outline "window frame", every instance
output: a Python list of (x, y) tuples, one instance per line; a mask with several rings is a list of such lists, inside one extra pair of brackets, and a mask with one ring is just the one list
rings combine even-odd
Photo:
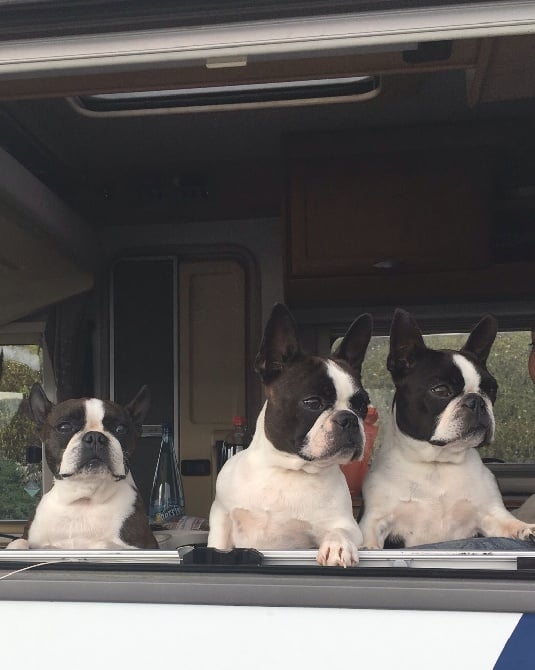
[[(37, 576), (16, 576), (5, 581), (1, 597), (17, 600), (60, 600), (124, 602), (175, 602), (255, 605), (314, 606), (403, 609), (441, 609), (513, 612), (534, 610), (535, 602), (535, 582), (529, 573), (505, 576), (510, 579), (504, 586), (497, 578), (501, 573), (476, 580), (472, 574), (442, 571), (440, 575), (448, 578), (436, 582), (436, 574), (406, 576), (395, 570), (380, 576), (356, 572), (358, 568), (341, 572), (335, 568), (324, 571), (319, 568), (309, 575), (284, 574), (280, 571), (258, 574), (250, 573), (226, 574), (199, 570), (185, 573), (148, 572), (146, 580), (127, 570), (100, 572), (90, 570), (82, 575), (63, 564), (59, 572), (46, 572)], [(370, 14), (365, 22), (362, 15), (336, 17), (342, 21), (353, 21), (354, 34), (343, 39), (333, 34), (323, 41), (311, 29), (314, 20), (298, 21), (310, 30), (291, 44), (283, 35), (268, 48), (258, 40), (253, 46), (240, 44), (239, 34), (227, 42), (214, 45), (190, 44), (169, 43), (166, 51), (160, 31), (91, 36), (92, 39), (72, 41), (72, 33), (52, 42), (14, 39), (2, 43), (5, 57), (0, 72), (0, 79), (10, 76), (15, 80), (30, 75), (36, 82), (50, 75), (111, 70), (115, 67), (146, 67), (148, 63), (185, 63), (201, 58), (256, 51), (280, 57), (284, 49), (295, 53), (307, 47), (316, 52), (328, 45), (335, 51), (343, 47), (361, 48), (385, 46), (393, 41), (407, 43), (415, 41), (530, 33), (535, 25), (535, 8), (521, 2), (501, 3), (495, 5), (459, 3), (448, 8), (428, 9), (419, 15), (411, 9)], [(242, 39), (251, 29), (251, 24), (240, 24)], [(316, 20), (316, 28), (325, 30), (325, 20)], [(47, 382), (44, 388), (51, 399), (54, 391)], [(284, 22), (272, 22), (265, 35), (278, 24), (284, 28)], [(125, 47), (130, 38), (130, 49), (120, 53), (119, 46)], [(428, 20), (427, 27), (421, 23), (423, 14)], [(319, 574), (326, 575), (325, 580), (317, 580)], [(451, 22), (454, 13), (457, 22)]]
[(76, 30), (72, 24), (54, 39), (41, 39), (30, 36), (8, 39), (0, 34), (0, 79), (6, 76), (13, 78), (28, 76), (38, 79), (52, 75), (83, 74), (97, 71), (102, 73), (125, 68), (131, 69), (174, 65), (178, 67), (195, 64), (222, 61), (238, 57), (278, 59), (300, 55), (334, 54), (343, 50), (372, 49), (413, 44), (417, 42), (528, 34), (535, 29), (535, 7), (528, 3), (516, 0), (506, 3), (459, 3), (447, 6), (425, 6), (416, 11), (412, 7), (367, 11), (346, 11), (340, 14), (316, 16), (309, 12), (305, 17), (261, 20), (215, 22), (204, 14), (202, 23), (195, 26), (177, 27), (167, 16), (168, 24), (159, 29), (143, 29), (142, 24), (123, 32), (104, 32), (103, 24), (94, 27), (91, 33), (76, 36)]

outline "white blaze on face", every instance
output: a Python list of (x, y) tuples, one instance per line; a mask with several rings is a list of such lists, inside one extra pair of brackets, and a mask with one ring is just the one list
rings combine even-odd
[[(455, 353), (452, 357), (453, 362), (460, 371), (464, 380), (464, 387), (462, 393), (451, 401), (439, 417), (435, 431), (431, 438), (431, 441), (443, 441), (449, 443), (463, 439), (464, 428), (462, 418), (459, 411), (461, 409), (467, 394), (475, 393), (480, 394), (484, 401), (491, 423), (491, 440), (494, 433), (494, 418), (491, 400), (480, 390), (481, 377), (473, 363), (461, 354)], [(468, 441), (466, 447), (477, 446)]]
[(95, 431), (104, 432), (104, 428), (103, 421), (105, 412), (104, 409), (104, 405), (102, 401), (95, 398), (93, 398), (85, 401), (85, 407), (86, 421), (84, 429), (84, 432)]
[[(359, 389), (350, 375), (333, 361), (329, 360), (325, 362), (328, 375), (331, 379), (335, 388), (336, 398), (335, 405), (319, 415), (315, 423), (307, 435), (304, 447), (300, 453), (307, 458), (314, 459), (322, 458), (326, 454), (331, 453), (334, 445), (333, 439), (333, 417), (337, 411), (349, 411), (356, 415), (350, 404), (350, 400)], [(364, 444), (364, 432), (362, 420), (358, 418), (362, 439)]]
[(453, 362), (460, 370), (465, 382), (463, 392), (464, 394), (471, 393), (480, 393), (480, 388), (481, 378), (473, 363), (460, 354), (453, 354)]
[(109, 432), (105, 430), (103, 422), (105, 414), (104, 403), (98, 399), (93, 398), (84, 401), (85, 409), (85, 425), (80, 431), (73, 435), (66, 448), (63, 455), (59, 475), (70, 475), (78, 470), (82, 453), (81, 444), (85, 434), (92, 431), (101, 433), (108, 438), (109, 461), (113, 475), (118, 476), (123, 476), (126, 474), (124, 464), (123, 453), (119, 441)]

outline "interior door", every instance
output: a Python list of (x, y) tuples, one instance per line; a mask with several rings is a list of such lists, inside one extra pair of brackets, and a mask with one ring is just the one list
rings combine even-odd
[[(215, 488), (216, 470), (215, 442), (229, 432), (234, 415), (245, 415), (246, 398), (246, 286), (244, 270), (237, 261), (188, 262), (179, 266), (179, 283), (180, 401), (179, 405), (180, 447), (187, 513), (207, 516)], [(190, 467), (192, 471), (200, 461), (210, 462), (210, 474), (185, 474)]]

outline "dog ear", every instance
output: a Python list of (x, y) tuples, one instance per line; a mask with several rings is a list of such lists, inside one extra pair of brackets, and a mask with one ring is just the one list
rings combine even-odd
[(281, 371), (301, 354), (296, 323), (288, 310), (283, 304), (276, 303), (266, 325), (259, 352), (256, 357), (254, 366), (265, 384), (271, 383)]
[(54, 405), (47, 397), (43, 389), (39, 383), (34, 383), (30, 391), (28, 402), (31, 415), (38, 426), (44, 425), (47, 417)]
[(493, 316), (488, 314), (483, 317), (473, 329), (469, 336), (467, 341), (461, 350), (461, 353), (468, 353), (474, 356), (483, 364), (485, 364), (497, 334), (498, 326), (497, 319)]
[(401, 309), (396, 309), (394, 315), (391, 327), (390, 338), (390, 350), (387, 359), (387, 368), (392, 375), (402, 375), (410, 370), (414, 366), (420, 355), (427, 349), (420, 328), (412, 315)]
[(371, 338), (373, 325), (373, 320), (371, 315), (366, 313), (355, 319), (344, 336), (342, 340), (333, 353), (333, 357), (342, 359), (348, 362), (360, 377), (363, 362), (367, 348)]
[(133, 399), (125, 408), (132, 420), (138, 430), (141, 431), (141, 427), (150, 405), (150, 392), (148, 386), (144, 385), (141, 388)]

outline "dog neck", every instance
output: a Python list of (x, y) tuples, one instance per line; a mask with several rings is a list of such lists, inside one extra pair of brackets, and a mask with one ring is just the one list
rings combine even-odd
[(112, 498), (116, 496), (126, 487), (136, 488), (130, 472), (124, 480), (116, 481), (110, 473), (109, 477), (105, 476), (98, 477), (87, 475), (82, 473), (71, 477), (67, 479), (59, 479), (55, 481), (54, 485), (49, 494), (55, 498), (64, 505), (74, 504), (81, 502), (85, 502), (93, 504), (101, 504), (108, 503)]
[(471, 448), (468, 448), (461, 443), (452, 443), (446, 446), (441, 447), (422, 440), (418, 440), (407, 435), (401, 431), (397, 423), (396, 416), (396, 405), (394, 404), (392, 409), (390, 425), (386, 427), (383, 444), (386, 449), (397, 449), (398, 453), (402, 453), (405, 459), (412, 462), (437, 463), (446, 463), (459, 464), (465, 462), (469, 455), (475, 451)]
[(266, 401), (257, 419), (256, 428), (252, 441), (248, 448), (255, 458), (265, 466), (295, 471), (302, 471), (308, 474), (316, 474), (320, 472), (324, 472), (326, 468), (334, 467), (338, 468), (338, 464), (326, 460), (308, 461), (295, 454), (292, 454), (278, 450), (268, 438), (265, 431), (265, 415), (268, 401)]

